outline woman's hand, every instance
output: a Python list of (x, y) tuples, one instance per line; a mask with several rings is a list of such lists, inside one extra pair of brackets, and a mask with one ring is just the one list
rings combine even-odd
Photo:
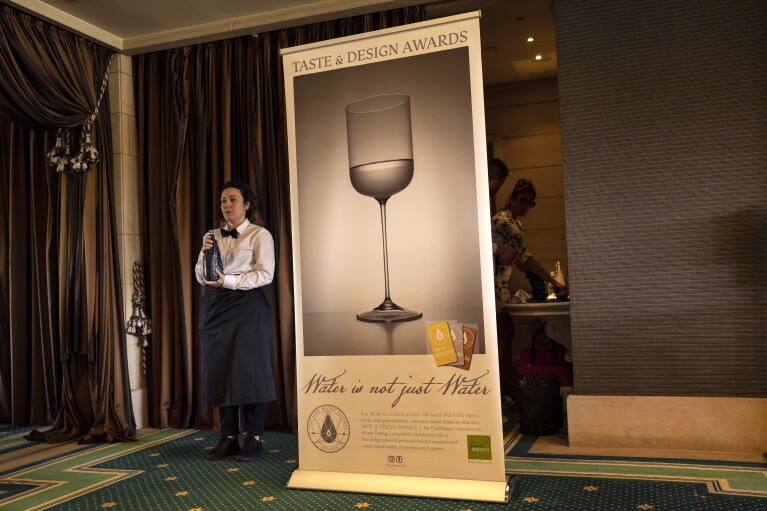
[[(215, 287), (223, 287), (224, 283), (224, 276), (217, 268), (215, 273), (219, 276), (217, 281), (211, 281), (205, 280), (203, 277), (203, 284), (208, 286)], [(211, 245), (212, 247), (212, 242)]]
[(202, 248), (203, 251), (207, 250), (213, 247), (213, 242), (212, 240), (209, 232), (206, 232), (203, 239)]

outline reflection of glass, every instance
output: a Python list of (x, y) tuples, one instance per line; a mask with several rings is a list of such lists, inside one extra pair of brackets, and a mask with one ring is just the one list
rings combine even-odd
[(413, 178), (413, 162), (409, 96), (400, 94), (385, 94), (360, 100), (346, 106), (348, 150), (351, 183), (358, 193), (375, 198), (380, 204), (383, 245), (385, 286), (385, 300), (373, 309), (356, 314), (359, 320), (372, 322), (405, 321), (417, 319), (422, 315), (420, 311), (406, 309), (397, 305), (390, 299), (389, 284), (386, 219), (386, 203), (391, 196), (405, 189)]

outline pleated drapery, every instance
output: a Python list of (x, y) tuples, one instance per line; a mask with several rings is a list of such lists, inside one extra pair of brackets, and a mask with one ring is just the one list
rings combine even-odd
[(93, 114), (111, 51), (7, 6), (0, 6), (0, 248), (0, 421), (20, 425), (54, 425), (49, 429), (29, 436), (54, 441), (135, 440), (135, 428), (127, 370), (123, 311), (113, 197), (111, 128), (108, 102), (102, 102), (95, 124), (94, 141), (102, 160), (84, 173), (59, 175), (46, 164), (45, 155), (53, 145), (56, 128), (82, 126)]
[(284, 83), (279, 49), (423, 20), (423, 8), (412, 7), (137, 56), (133, 58), (138, 130), (139, 169), (143, 182), (144, 253), (148, 314), (154, 321), (150, 356), (149, 421), (153, 427), (211, 427), (215, 421), (211, 410), (202, 407), (197, 386), (199, 371), (199, 352), (197, 326), (198, 302), (202, 290), (195, 280), (193, 271), (204, 233), (221, 217), (217, 198), (222, 184), (229, 180), (245, 181), (255, 190), (265, 225), (275, 239), (277, 267), (273, 283), (264, 289), (275, 313), (273, 360), (278, 397), (267, 413), (267, 429), (296, 427), (295, 344), (289, 190)]

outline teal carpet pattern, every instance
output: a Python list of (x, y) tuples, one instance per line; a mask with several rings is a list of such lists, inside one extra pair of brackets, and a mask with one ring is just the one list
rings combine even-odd
[(0, 424), (0, 439), (10, 436), (22, 434), (30, 431), (31, 427), (18, 427), (5, 424), (6, 425)]
[(538, 437), (520, 434), (516, 429), (506, 435), (506, 472), (518, 475), (520, 482), (515, 497), (517, 501), (546, 504), (540, 509), (555, 510), (636, 510), (673, 511), (720, 510), (767, 511), (767, 463), (729, 462), (710, 460), (662, 459), (597, 456), (573, 456), (551, 455), (529, 452)]
[(219, 434), (209, 431), (166, 429), (142, 436), (136, 443), (102, 444), (6, 470), (0, 463), (0, 510), (133, 511), (293, 510), (452, 511), (486, 511), (504, 509), (539, 511), (559, 510), (564, 511), (690, 511), (694, 510), (767, 511), (767, 464), (730, 463), (682, 460), (626, 459), (537, 455), (529, 451), (535, 437), (524, 436), (513, 430), (507, 434), (507, 471), (518, 475), (517, 488), (509, 504), (498, 504), (286, 489), (285, 484), (298, 464), (297, 437), (293, 433), (268, 431), (264, 437), (266, 454), (256, 463), (239, 463), (231, 459), (215, 462), (205, 460), (206, 450), (215, 445)]
[(29, 427), (16, 427), (5, 425), (0, 425), (0, 455), (17, 449), (21, 449), (38, 442), (30, 442), (24, 439), (23, 435), (28, 433), (32, 429)]

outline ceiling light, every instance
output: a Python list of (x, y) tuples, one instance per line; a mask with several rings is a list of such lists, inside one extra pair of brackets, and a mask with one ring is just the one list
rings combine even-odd
[(534, 38), (533, 37), (529, 37), (525, 40), (527, 40), (527, 42), (532, 43), (530, 42), (534, 42)]
[(539, 54), (535, 56), (535, 60), (539, 60), (538, 61), (542, 60), (542, 56)]

